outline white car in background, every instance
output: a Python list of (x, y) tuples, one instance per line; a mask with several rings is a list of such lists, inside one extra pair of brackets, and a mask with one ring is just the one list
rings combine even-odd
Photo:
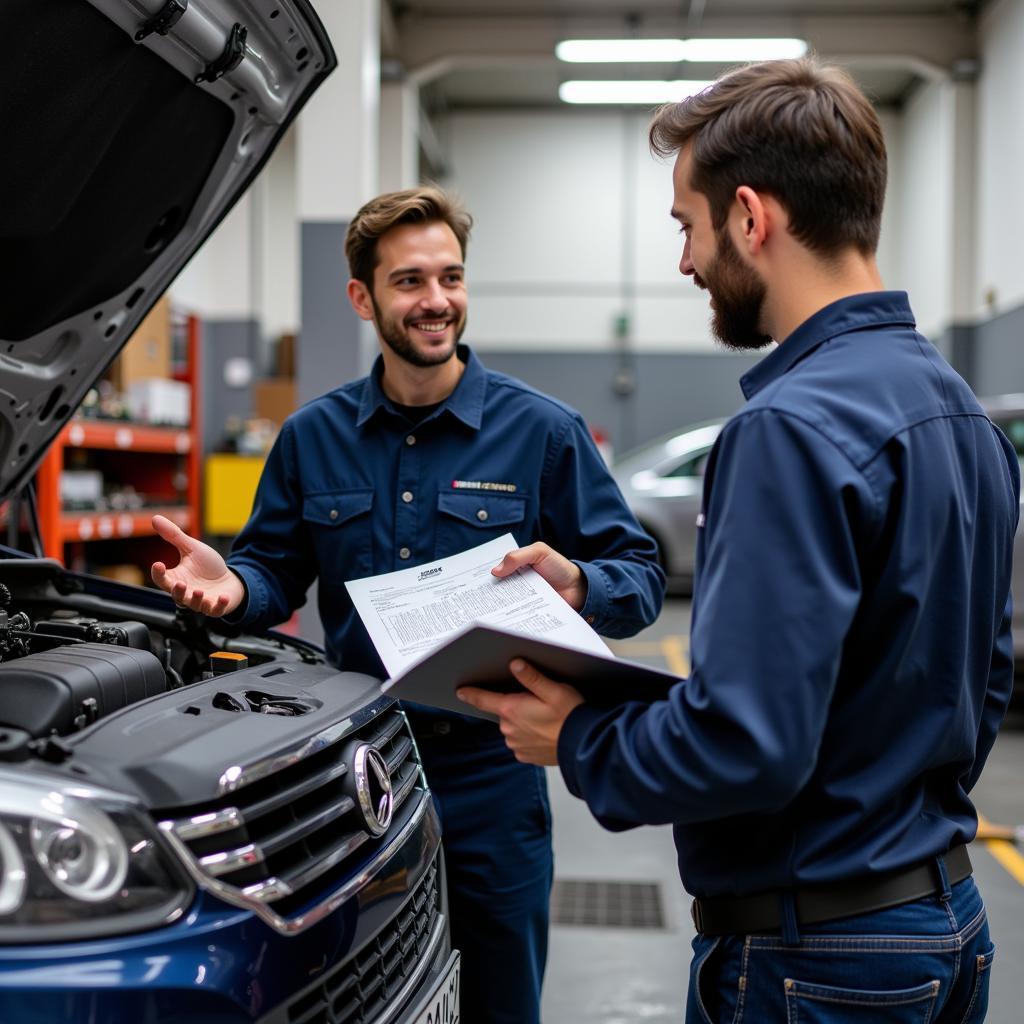
[[(983, 406), (995, 424), (1003, 431), (1014, 446), (1021, 463), (1022, 475), (1024, 475), (1024, 394), (1008, 394), (981, 399)], [(1015, 535), (1012, 585), (1013, 601), (1014, 647), (1017, 675), (1024, 678), (1024, 498), (1022, 498), (1022, 518)]]
[(613, 474), (630, 507), (644, 528), (656, 542), (660, 561), (668, 579), (670, 592), (686, 594), (692, 592), (697, 531), (696, 522), (701, 502), (705, 466), (713, 446), (726, 420), (720, 419), (696, 424), (660, 438), (621, 457), (613, 466)]

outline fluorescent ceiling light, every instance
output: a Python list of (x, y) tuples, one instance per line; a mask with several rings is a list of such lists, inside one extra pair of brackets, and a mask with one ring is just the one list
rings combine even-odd
[(741, 62), (796, 58), (803, 56), (809, 48), (804, 40), (792, 38), (706, 38), (685, 40), (686, 55), (683, 59), (694, 62)]
[(558, 59), (574, 63), (677, 62), (684, 61), (699, 62), (732, 63), (801, 57), (808, 49), (806, 41), (793, 38), (720, 38), (668, 39), (586, 39), (566, 40), (556, 44), (555, 52)]
[(703, 90), (713, 83), (706, 81), (678, 80), (672, 81), (654, 80), (592, 81), (577, 80), (562, 83), (559, 88), (559, 97), (564, 102), (578, 104), (604, 104), (608, 105), (635, 104), (655, 105), (666, 102), (678, 102)]
[(562, 61), (577, 63), (604, 62), (662, 62), (673, 63), (684, 59), (685, 43), (683, 39), (583, 39), (560, 41), (555, 48), (556, 57)]

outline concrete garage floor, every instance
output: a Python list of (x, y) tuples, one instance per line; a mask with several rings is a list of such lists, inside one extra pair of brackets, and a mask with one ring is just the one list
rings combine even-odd
[[(593, 821), (582, 803), (569, 796), (556, 769), (549, 772), (554, 824), (556, 883), (586, 880), (658, 884), (662, 900), (665, 926), (657, 928), (601, 927), (554, 924), (543, 1001), (545, 1024), (664, 1024), (681, 1021), (693, 929), (689, 914), (689, 901), (679, 884), (669, 827), (637, 829), (620, 835), (606, 832)], [(987, 900), (993, 936), (998, 947), (988, 1019), (991, 1024), (1018, 1024), (1024, 1004), (1024, 974), (1018, 966), (1024, 959), (1024, 851), (1006, 842), (975, 842), (971, 849), (976, 879)], [(1024, 823), (1024, 714), (1016, 713), (1007, 720), (974, 797), (981, 814), (991, 822), (1013, 824)], [(669, 600), (658, 622), (635, 639), (612, 644), (619, 655), (685, 672), (688, 647), (689, 603)]]

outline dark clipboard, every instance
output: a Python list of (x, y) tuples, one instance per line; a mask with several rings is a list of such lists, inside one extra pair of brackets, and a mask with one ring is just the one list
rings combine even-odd
[(554, 680), (565, 682), (579, 690), (589, 704), (609, 708), (628, 701), (652, 702), (666, 698), (670, 688), (680, 681), (679, 676), (643, 664), (557, 645), (529, 636), (474, 623), (401, 673), (382, 684), (383, 691), (392, 697), (495, 721), (495, 716), (482, 712), (459, 700), (454, 691), (461, 685), (473, 685), (501, 693), (519, 692), (523, 689), (508, 670), (508, 662), (520, 656)]

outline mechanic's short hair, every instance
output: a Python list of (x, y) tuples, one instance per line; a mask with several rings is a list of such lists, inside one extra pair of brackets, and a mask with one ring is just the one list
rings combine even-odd
[(350, 223), (345, 240), (345, 250), (351, 277), (362, 282), (372, 291), (373, 275), (377, 262), (377, 242), (391, 228), (402, 224), (443, 222), (451, 228), (457, 238), (464, 260), (473, 219), (459, 201), (436, 186), (423, 186), (416, 188), (381, 194), (363, 205)]
[(827, 258), (852, 247), (868, 256), (877, 249), (886, 184), (887, 162), (882, 129), (872, 104), (844, 70), (809, 57), (751, 64), (729, 72), (704, 91), (677, 103), (667, 104), (657, 111), (650, 129), (650, 146), (657, 155), (671, 156), (692, 142), (691, 188), (707, 196), (716, 231), (723, 228), (737, 188), (744, 185), (771, 195), (787, 209), (792, 235), (810, 249)]

